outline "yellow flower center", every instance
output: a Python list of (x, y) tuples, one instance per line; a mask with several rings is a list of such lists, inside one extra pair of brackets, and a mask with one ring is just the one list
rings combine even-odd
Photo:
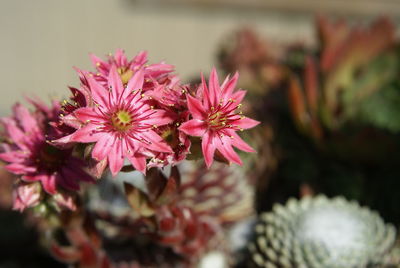
[(225, 114), (220, 112), (216, 112), (209, 115), (208, 119), (208, 123), (210, 127), (216, 128), (223, 127), (226, 125), (227, 118)]
[(131, 114), (128, 112), (123, 110), (119, 110), (121, 111), (116, 112), (111, 116), (111, 120), (113, 125), (116, 130), (121, 131), (125, 131), (130, 129), (132, 125), (133, 118)]
[(132, 70), (126, 67), (121, 67), (117, 69), (118, 73), (120, 76), (123, 84), (126, 85), (129, 81), (133, 75), (135, 73)]

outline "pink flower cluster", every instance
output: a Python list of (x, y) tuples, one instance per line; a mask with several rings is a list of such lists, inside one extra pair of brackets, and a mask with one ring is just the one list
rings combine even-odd
[[(216, 151), (228, 162), (243, 164), (233, 147), (246, 152), (254, 151), (236, 132), (256, 126), (259, 122), (246, 117), (241, 113), (241, 102), (245, 95), (245, 90), (235, 90), (238, 74), (228, 77), (220, 86), (216, 69), (212, 70), (208, 85), (203, 76), (200, 86), (184, 85), (174, 73), (174, 67), (165, 63), (147, 64), (147, 54), (143, 51), (131, 60), (127, 59), (122, 50), (118, 50), (105, 61), (93, 55), (90, 57), (97, 71), (93, 72), (77, 69), (81, 83), (80, 88), (70, 88), (72, 96), (60, 105), (55, 103), (51, 109), (37, 102), (32, 102), (37, 109), (33, 114), (20, 104), (15, 106), (13, 117), (1, 119), (4, 128), (1, 159), (9, 163), (6, 167), (9, 171), (19, 176), (20, 186), (25, 188), (16, 191), (17, 195), (15, 207), (21, 209), (37, 204), (41, 196), (40, 192), (42, 188), (49, 196), (64, 191), (78, 191), (80, 181), (94, 182), (87, 172), (99, 177), (107, 166), (114, 176), (124, 168), (131, 166), (145, 175), (147, 168), (174, 165), (186, 158), (199, 142), (192, 142), (200, 137), (203, 156), (208, 167), (212, 164)], [(78, 157), (77, 151), (83, 147), (84, 152)], [(35, 182), (40, 182), (41, 187), (29, 185)], [(84, 158), (83, 155), (90, 155), (90, 159)]]

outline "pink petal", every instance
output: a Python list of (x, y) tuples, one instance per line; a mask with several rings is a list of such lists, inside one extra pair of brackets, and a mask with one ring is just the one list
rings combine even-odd
[(179, 128), (179, 130), (187, 134), (187, 135), (196, 136), (202, 136), (205, 132), (207, 129), (207, 124), (203, 121), (197, 119), (193, 119), (183, 123)]
[(93, 124), (88, 124), (79, 129), (75, 132), (71, 138), (71, 141), (77, 142), (88, 143), (95, 142), (101, 138), (104, 134), (105, 133), (100, 132), (96, 132), (96, 130), (98, 126)]
[(68, 135), (56, 140), (52, 140), (51, 143), (51, 144), (55, 146), (64, 148), (67, 147), (72, 146), (73, 141), (72, 140), (73, 134), (69, 134), (71, 135)]
[(90, 54), (90, 56), (92, 63), (96, 69), (100, 71), (103, 75), (106, 75), (109, 69), (109, 65), (108, 63), (104, 61), (100, 58), (93, 54)]
[(105, 134), (98, 140), (93, 149), (92, 153), (92, 157), (97, 160), (100, 161), (106, 158), (115, 142), (115, 137)]
[(243, 164), (240, 158), (237, 153), (236, 153), (232, 147), (230, 137), (224, 136), (222, 138), (217, 140), (216, 142), (217, 144), (217, 148), (222, 155), (229, 161), (235, 163), (239, 165), (241, 165)]
[(202, 81), (200, 86), (198, 92), (201, 92), (204, 108), (206, 110), (208, 110), (213, 106), (211, 101), (210, 98), (209, 90), (208, 90), (206, 82), (203, 74), (201, 74), (201, 81)]
[(95, 80), (92, 76), (87, 74), (83, 74), (87, 81), (88, 81), (90, 92), (92, 93), (92, 97), (96, 104), (100, 105), (100, 106), (105, 108), (109, 108), (108, 90)]
[(135, 90), (142, 89), (144, 81), (144, 73), (143, 69), (138, 69), (140, 70), (136, 71), (129, 81), (125, 90), (123, 98), (124, 99), (133, 91)]
[(132, 66), (135, 65), (140, 65), (138, 66), (144, 65), (147, 61), (147, 51), (142, 51), (138, 53), (134, 58), (131, 63), (130, 68), (134, 67)]
[(216, 148), (214, 144), (214, 135), (212, 132), (208, 131), (206, 132), (205, 132), (202, 138), (202, 150), (207, 168), (210, 168), (211, 164), (212, 164), (215, 151)]
[(238, 134), (233, 131), (232, 131), (231, 135), (233, 138), (231, 140), (232, 145), (241, 150), (247, 152), (255, 152), (255, 150), (245, 142), (244, 142)]
[(77, 119), (84, 123), (88, 121), (95, 121), (99, 122), (104, 121), (104, 119), (102, 115), (100, 115), (94, 111), (94, 108), (88, 107), (82, 107), (84, 108), (80, 108), (74, 111), (74, 115), (75, 115)]
[(26, 143), (27, 136), (22, 132), (20, 128), (18, 128), (14, 120), (13, 120), (9, 118), (1, 118), (1, 121), (3, 124), (7, 133), (11, 138), (14, 143), (20, 148), (24, 150), (28, 150)]
[(12, 151), (8, 152), (0, 153), (0, 159), (7, 162), (14, 163), (20, 163), (24, 161), (27, 155), (25, 154), (21, 151)]
[(120, 99), (121, 96), (124, 90), (124, 88), (120, 77), (117, 71), (117, 67), (114, 65), (112, 65), (109, 73), (108, 80), (108, 86), (110, 91), (111, 89), (111, 95), (113, 98), (113, 103), (119, 103)]
[(73, 113), (67, 115), (62, 117), (62, 122), (67, 125), (77, 129), (81, 127), (82, 123), (83, 122), (79, 121)]
[(44, 190), (48, 193), (52, 195), (56, 193), (56, 177), (54, 174), (50, 175), (41, 174), (43, 175), (38, 175), (42, 183)]
[(137, 153), (132, 156), (131, 154), (127, 154), (127, 156), (129, 160), (135, 168), (137, 170), (143, 173), (144, 175), (146, 172), (146, 157), (141, 154), (140, 154)]
[(5, 169), (15, 174), (24, 174), (34, 172), (35, 172), (38, 170), (34, 167), (30, 167), (23, 164), (17, 163), (13, 163), (5, 166)]
[(237, 71), (234, 76), (226, 83), (224, 83), (221, 87), (222, 94), (224, 99), (229, 99), (233, 92), (236, 86), (239, 75)]
[(205, 112), (203, 106), (200, 101), (196, 99), (188, 94), (187, 97), (187, 102), (188, 108), (193, 117), (193, 118), (200, 119), (204, 119), (205, 115)]
[[(144, 124), (147, 124), (151, 126), (155, 126), (153, 125), (160, 126), (165, 125), (170, 123), (174, 121), (173, 120), (172, 116), (174, 115), (170, 112), (163, 110), (155, 109), (157, 110), (149, 110), (149, 111), (142, 114), (137, 118), (137, 120)], [(142, 119), (142, 118), (150, 117), (147, 119)]]
[(231, 97), (237, 104), (241, 103), (247, 92), (244, 90), (239, 90), (234, 93), (233, 94)]
[(243, 117), (245, 118), (236, 121), (235, 124), (237, 126), (240, 128), (244, 129), (248, 129), (254, 127), (259, 124), (260, 124), (260, 122), (246, 117)]
[(38, 127), (38, 123), (36, 120), (28, 110), (27, 108), (18, 103), (13, 107), (13, 109), (15, 114), (25, 132), (38, 131), (40, 131)]
[(218, 77), (215, 67), (213, 67), (209, 78), (209, 91), (210, 105), (215, 107), (218, 105), (220, 96), (221, 95), (220, 88), (219, 84)]
[(112, 147), (112, 148), (109, 154), (108, 155), (108, 159), (110, 170), (113, 176), (116, 176), (121, 169), (123, 165), (124, 159), (124, 157), (122, 153), (122, 142), (118, 139), (116, 139), (116, 141)]
[(141, 135), (144, 139), (144, 140), (149, 142), (149, 145), (147, 142), (145, 146), (148, 148), (148, 149), (160, 152), (167, 152), (171, 153), (173, 152), (171, 148), (166, 143), (157, 133), (151, 130), (148, 130), (148, 131), (141, 133)]
[(114, 54), (114, 58), (116, 63), (118, 67), (126, 66), (128, 63), (127, 59), (124, 53), (124, 50), (120, 49), (117, 49), (115, 53)]

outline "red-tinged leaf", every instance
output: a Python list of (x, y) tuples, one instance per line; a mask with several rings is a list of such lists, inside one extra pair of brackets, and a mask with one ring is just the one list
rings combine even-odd
[(84, 268), (96, 268), (98, 267), (98, 263), (100, 256), (96, 253), (100, 251), (95, 250), (91, 244), (89, 243), (84, 243), (86, 244), (80, 246), (81, 257), (80, 260), (79, 267)]
[(176, 198), (180, 185), (181, 180), (180, 177), (180, 173), (177, 167), (175, 166), (171, 168), (171, 172), (170, 176), (166, 182), (166, 184), (159, 196), (157, 197), (156, 202), (157, 205), (163, 205), (171, 203)]
[(163, 217), (163, 218), (159, 220), (158, 225), (160, 231), (163, 232), (171, 232), (176, 226), (176, 220), (174, 218), (170, 217)]
[(318, 75), (315, 61), (309, 56), (307, 56), (305, 62), (304, 80), (305, 88), (305, 92), (310, 114), (316, 116), (317, 111), (318, 107), (319, 96), (318, 87), (318, 80), (317, 75)]
[(306, 109), (304, 95), (300, 87), (299, 81), (295, 78), (294, 77), (290, 77), (288, 95), (290, 108), (292, 115), (292, 117), (297, 125), (303, 129), (307, 129), (307, 125), (308, 115)]
[(167, 178), (164, 175), (158, 168), (152, 168), (147, 171), (146, 181), (147, 185), (148, 195), (151, 201), (155, 201), (161, 194), (166, 186), (167, 182)]
[(186, 239), (182, 232), (178, 232), (177, 234), (166, 236), (162, 236), (157, 239), (157, 243), (158, 242), (165, 245), (175, 245), (179, 244)]
[(57, 259), (63, 262), (69, 263), (73, 263), (80, 259), (80, 254), (78, 250), (74, 247), (62, 247), (55, 243), (51, 243), (53, 244), (50, 247), (50, 251), (53, 256)]
[(125, 194), (128, 202), (135, 211), (140, 215), (144, 217), (150, 217), (154, 215), (155, 213), (154, 209), (152, 206), (150, 201), (146, 195), (138, 189), (131, 185), (127, 183), (124, 183)]

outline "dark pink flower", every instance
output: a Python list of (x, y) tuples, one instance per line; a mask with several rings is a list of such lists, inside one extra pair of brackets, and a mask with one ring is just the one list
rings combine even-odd
[(82, 124), (80, 128), (71, 136), (71, 141), (85, 143), (95, 143), (92, 153), (92, 157), (98, 161), (107, 160), (111, 171), (114, 176), (120, 171), (124, 163), (126, 157), (138, 171), (145, 173), (146, 167), (146, 159), (153, 156), (155, 152), (171, 152), (171, 149), (154, 130), (158, 127), (172, 122), (172, 119), (165, 110), (156, 109), (151, 105), (151, 101), (142, 91), (144, 80), (144, 69), (137, 70), (124, 87), (124, 85), (117, 70), (117, 66), (113, 65), (110, 71), (106, 87), (94, 79), (90, 74), (84, 73), (94, 104), (92, 107), (83, 107), (74, 111), (73, 114)]
[(0, 155), (0, 159), (9, 163), (5, 167), (8, 171), (17, 175), (21, 176), (21, 180), (27, 183), (40, 182), (46, 192), (53, 195), (57, 193), (59, 186), (67, 190), (75, 191), (79, 190), (79, 181), (94, 182), (93, 178), (88, 175), (83, 169), (85, 165), (83, 161), (73, 156), (71, 149), (63, 150), (56, 147), (51, 144), (48, 139), (57, 137), (60, 133), (51, 126), (54, 118), (58, 118), (57, 109), (50, 108), (39, 102), (34, 102), (37, 109), (36, 113), (32, 114), (28, 109), (19, 104), (14, 105), (14, 117), (9, 117), (1, 118), (0, 121), (4, 128), (3, 140), (5, 141), (2, 145), (3, 151)]
[(242, 90), (238, 90), (234, 92), (238, 77), (237, 72), (230, 80), (228, 76), (220, 87), (216, 71), (213, 67), (209, 81), (208, 88), (203, 76), (202, 81), (198, 94), (199, 100), (187, 93), (187, 102), (188, 108), (192, 116), (192, 119), (182, 124), (179, 129), (188, 135), (202, 137), (202, 151), (208, 168), (212, 163), (215, 150), (217, 150), (229, 161), (241, 165), (242, 161), (232, 146), (246, 152), (255, 152), (252, 148), (240, 138), (236, 131), (252, 128), (260, 123), (244, 116), (240, 110), (241, 104), (246, 92)]
[(154, 79), (158, 80), (165, 79), (166, 76), (174, 70), (174, 66), (161, 62), (157, 64), (153, 64), (147, 65), (147, 52), (143, 51), (141, 52), (131, 60), (129, 61), (125, 55), (123, 50), (117, 49), (114, 55), (110, 54), (108, 55), (108, 59), (109, 60), (105, 61), (96, 56), (92, 54), (90, 55), (93, 64), (98, 72), (93, 74), (95, 79), (103, 85), (107, 86), (109, 74), (112, 66), (116, 66), (119, 75), (123, 84), (126, 85), (132, 77), (139, 69), (143, 69), (145, 81), (145, 83), (142, 88), (143, 90), (147, 90), (147, 88), (151, 87), (151, 80)]
[(21, 211), (21, 212), (27, 208), (32, 207), (38, 205), (41, 199), (41, 194), (42, 190), (40, 185), (41, 184), (36, 182), (32, 183), (28, 183), (20, 182), (16, 184), (13, 192), (13, 209)]

